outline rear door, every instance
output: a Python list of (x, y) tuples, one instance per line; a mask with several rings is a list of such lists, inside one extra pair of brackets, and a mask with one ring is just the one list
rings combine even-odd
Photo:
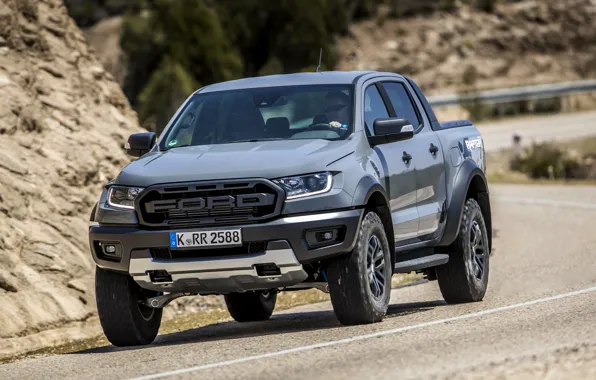
[(443, 155), (438, 137), (431, 128), (429, 120), (409, 84), (405, 81), (383, 81), (383, 88), (390, 100), (395, 116), (408, 119), (415, 130), (415, 134), (408, 147), (411, 152), (415, 174), (417, 211), (419, 216), (419, 222), (417, 236), (421, 241), (433, 239), (439, 233), (442, 213), (445, 207), (446, 193), (445, 171)]
[[(394, 230), (394, 241), (399, 242), (417, 237), (418, 231), (418, 213), (416, 203), (416, 187), (415, 174), (410, 160), (404, 160), (404, 156), (410, 150), (408, 140), (375, 146), (373, 150), (378, 161), (379, 170), (384, 181), (384, 185), (390, 200), (390, 208)], [(375, 119), (390, 117), (390, 112), (379, 90), (380, 83), (370, 83), (365, 89), (364, 96), (364, 119), (367, 136), (374, 136), (373, 124)]]

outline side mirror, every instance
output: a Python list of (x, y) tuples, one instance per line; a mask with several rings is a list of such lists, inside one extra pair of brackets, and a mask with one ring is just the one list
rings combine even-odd
[(152, 149), (156, 142), (156, 134), (153, 132), (146, 132), (142, 133), (138, 133), (130, 135), (127, 142), (125, 144), (125, 148), (128, 155), (135, 157), (139, 157), (145, 154)]
[(374, 120), (373, 128), (375, 135), (369, 138), (372, 146), (406, 140), (412, 138), (414, 135), (414, 129), (410, 122), (406, 119), (390, 118), (383, 118)]

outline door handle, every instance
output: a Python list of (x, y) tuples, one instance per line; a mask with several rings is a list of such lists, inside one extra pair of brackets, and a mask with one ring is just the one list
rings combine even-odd
[(409, 163), (407, 162), (411, 161), (412, 157), (411, 155), (404, 151), (402, 157), (402, 159), (405, 163)]
[(433, 144), (431, 142), (430, 146), (429, 151), (432, 155), (436, 155), (436, 154), (439, 150), (439, 148)]

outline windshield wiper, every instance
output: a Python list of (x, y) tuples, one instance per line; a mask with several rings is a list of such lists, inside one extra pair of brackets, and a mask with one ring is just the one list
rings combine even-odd
[(230, 143), (234, 143), (251, 142), (270, 141), (272, 141), (285, 140), (282, 138), (258, 138), (256, 139), (249, 139), (233, 141), (229, 142)]
[(185, 145), (174, 146), (167, 148), (166, 148), (161, 151), (167, 151), (171, 149), (183, 147), (187, 147), (191, 145), (189, 144), (183, 144)]

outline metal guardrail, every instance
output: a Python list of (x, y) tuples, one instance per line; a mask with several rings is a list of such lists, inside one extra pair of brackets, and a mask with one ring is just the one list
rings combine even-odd
[(448, 94), (428, 97), (428, 100), (431, 105), (436, 107), (463, 104), (484, 103), (500, 103), (548, 98), (567, 95), (591, 92), (596, 92), (596, 80), (582, 80), (580, 81), (568, 82), (511, 88), (483, 91), (463, 94)]

